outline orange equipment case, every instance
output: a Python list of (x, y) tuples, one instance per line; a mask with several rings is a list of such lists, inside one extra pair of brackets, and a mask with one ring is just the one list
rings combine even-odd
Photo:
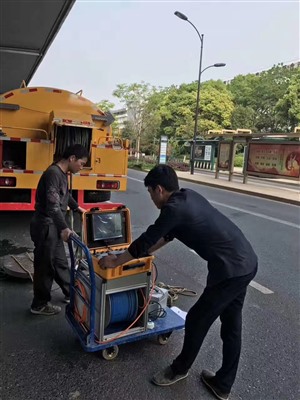
[(111, 208), (100, 209), (94, 208), (88, 211), (83, 214), (83, 241), (89, 249), (91, 254), (95, 273), (104, 279), (108, 280), (115, 279), (140, 273), (151, 271), (153, 256), (148, 256), (132, 260), (115, 268), (108, 269), (104, 269), (99, 266), (98, 261), (102, 256), (109, 254), (119, 254), (127, 250), (132, 241), (131, 230), (130, 210), (123, 205), (117, 204), (118, 205), (110, 204)]

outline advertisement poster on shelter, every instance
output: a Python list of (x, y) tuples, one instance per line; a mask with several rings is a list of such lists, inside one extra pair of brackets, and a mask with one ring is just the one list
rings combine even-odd
[(300, 164), (300, 144), (270, 144), (250, 143), (247, 164), (247, 172), (251, 174), (251, 173), (255, 172), (263, 174), (268, 174), (278, 176), (284, 176), (288, 177), (299, 178)]
[(211, 160), (212, 146), (210, 145), (196, 145), (195, 148), (195, 159), (207, 161), (209, 161)]
[(220, 146), (218, 160), (218, 167), (219, 169), (228, 170), (229, 168), (230, 147), (230, 143), (221, 143), (219, 144)]

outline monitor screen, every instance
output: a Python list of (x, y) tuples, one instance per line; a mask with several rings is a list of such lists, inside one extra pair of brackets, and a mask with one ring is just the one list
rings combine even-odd
[(114, 212), (105, 212), (90, 214), (91, 221), (90, 228), (90, 235), (89, 241), (100, 246), (119, 244), (127, 242), (126, 229), (126, 221), (124, 213), (122, 211)]

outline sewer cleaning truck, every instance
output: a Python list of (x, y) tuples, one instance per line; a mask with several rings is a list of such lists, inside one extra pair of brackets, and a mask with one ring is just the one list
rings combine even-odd
[(88, 209), (95, 207), (99, 207), (99, 203), (110, 200), (111, 191), (125, 191), (127, 182), (127, 170), (129, 141), (113, 135), (111, 125), (114, 120), (113, 115), (109, 112), (103, 112), (92, 102), (82, 96), (82, 91), (74, 93), (62, 89), (43, 87), (26, 87), (23, 83), (23, 87), (0, 95), (0, 211), (15, 211), (34, 210), (36, 188), (41, 175), (49, 165), (60, 159), (66, 147), (75, 144), (81, 144), (87, 148), (89, 153), (89, 159), (83, 170), (76, 174), (70, 176), (70, 188), (73, 196), (81, 207)]

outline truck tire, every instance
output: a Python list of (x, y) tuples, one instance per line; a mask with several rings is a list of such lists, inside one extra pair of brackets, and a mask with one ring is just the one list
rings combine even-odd
[(109, 191), (85, 191), (84, 195), (84, 199), (85, 203), (95, 203), (109, 201), (111, 197), (111, 192)]

